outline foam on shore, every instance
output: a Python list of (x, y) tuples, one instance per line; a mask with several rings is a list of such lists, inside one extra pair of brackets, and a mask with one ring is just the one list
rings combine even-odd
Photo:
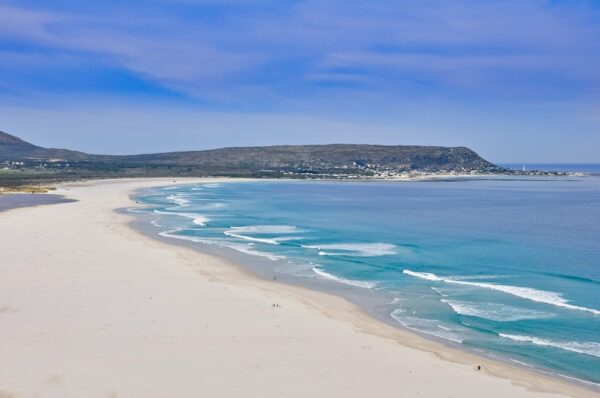
[(313, 267), (312, 269), (314, 273), (321, 277), (338, 282), (344, 284), (352, 286), (364, 288), (369, 289), (376, 287), (376, 283), (374, 282), (362, 281), (354, 280), (338, 277), (323, 270), (318, 267)]
[(461, 344), (463, 343), (463, 338), (460, 333), (463, 330), (456, 330), (449, 326), (444, 324), (438, 320), (421, 318), (413, 315), (407, 315), (405, 309), (397, 309), (391, 312), (390, 316), (400, 324), (408, 329), (440, 338), (456, 343)]
[(176, 228), (174, 229), (160, 232), (158, 235), (166, 238), (170, 238), (192, 242), (205, 244), (222, 246), (246, 254), (268, 258), (270, 260), (275, 261), (285, 259), (285, 256), (277, 255), (271, 253), (255, 250), (252, 243), (246, 244), (234, 244), (222, 239), (203, 238), (192, 236), (179, 234), (179, 232), (183, 231), (183, 228)]

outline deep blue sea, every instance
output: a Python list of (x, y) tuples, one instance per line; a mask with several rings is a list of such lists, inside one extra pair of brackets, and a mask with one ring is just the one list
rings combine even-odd
[(576, 164), (562, 163), (558, 164), (540, 163), (533, 164), (529, 163), (522, 164), (511, 163), (507, 164), (499, 164), (503, 167), (511, 169), (522, 170), (523, 166), (527, 170), (557, 171), (560, 172), (570, 172), (577, 173), (577, 172), (594, 175), (600, 175), (600, 164)]
[(393, 323), (447, 342), (527, 366), (594, 383), (600, 383), (600, 177), (529, 178), (510, 179), (502, 178), (415, 182), (339, 182), (265, 181), (175, 186), (148, 190), (137, 198), (143, 202), (154, 232), (168, 238), (184, 240), (200, 248), (239, 253), (257, 264), (265, 275), (293, 278), (307, 284), (327, 283), (352, 293), (353, 297), (364, 297), (365, 306), (377, 304), (377, 312)]

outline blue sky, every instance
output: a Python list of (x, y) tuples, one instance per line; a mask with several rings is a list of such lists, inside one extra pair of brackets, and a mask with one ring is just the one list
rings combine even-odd
[(192, 0), (14, 1), (0, 0), (0, 129), (42, 145), (73, 148), (98, 153), (131, 153), (210, 148), (225, 146), (345, 142), (468, 146), (495, 162), (600, 162), (600, 1), (508, 1), (424, 0), (420, 1), (284, 0)]

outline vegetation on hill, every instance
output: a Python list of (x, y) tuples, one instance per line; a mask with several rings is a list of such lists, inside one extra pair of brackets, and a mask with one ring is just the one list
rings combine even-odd
[(394, 146), (347, 144), (282, 146), (250, 147), (239, 147), (197, 151), (177, 152), (122, 156), (89, 154), (65, 149), (43, 148), (6, 133), (0, 132), (0, 185), (9, 186), (44, 183), (85, 178), (215, 176), (274, 178), (327, 178), (348, 179), (371, 178), (394, 179), (418, 175), (441, 174), (506, 174), (515, 172), (501, 168), (487, 161), (467, 147), (415, 146)]

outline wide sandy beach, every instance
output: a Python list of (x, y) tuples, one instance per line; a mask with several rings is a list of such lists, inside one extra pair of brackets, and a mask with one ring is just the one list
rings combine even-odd
[(56, 192), (78, 201), (45, 206), (16, 209), (0, 213), (0, 397), (335, 397), (594, 397), (600, 394), (591, 390), (457, 350), (384, 324), (365, 315), (359, 308), (335, 296), (257, 278), (247, 271), (220, 258), (146, 237), (128, 225), (134, 217), (114, 210), (135, 205), (129, 195), (137, 188), (172, 184), (171, 179), (102, 181), (61, 185)]

